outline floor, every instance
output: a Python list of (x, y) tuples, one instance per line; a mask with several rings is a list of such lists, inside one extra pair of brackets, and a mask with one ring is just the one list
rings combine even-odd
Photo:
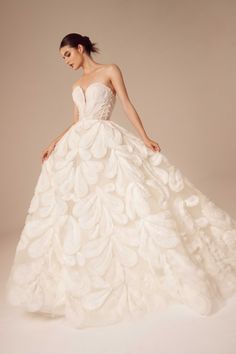
[(66, 354), (103, 354), (107, 353), (111, 354), (172, 354), (191, 354), (236, 354), (236, 300), (229, 302), (226, 307), (217, 314), (211, 317), (199, 317), (180, 306), (161, 313), (149, 315), (143, 320), (138, 322), (114, 325), (107, 327), (92, 328), (80, 330), (68, 327), (59, 320), (48, 320), (13, 311), (7, 307), (1, 308), (1, 354), (12, 354), (28, 353), (37, 354)]

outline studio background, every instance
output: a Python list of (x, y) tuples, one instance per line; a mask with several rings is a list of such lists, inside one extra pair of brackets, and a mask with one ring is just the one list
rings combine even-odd
[[(18, 2), (14, 0), (1, 2), (1, 139), (1, 210), (1, 283), (3, 290), (13, 256), (41, 168), (41, 152), (48, 144), (71, 124), (73, 114), (72, 85), (83, 73), (69, 68), (64, 62), (59, 52), (60, 41), (67, 33), (76, 32), (88, 36), (100, 49), (101, 54), (92, 54), (93, 58), (100, 63), (116, 63), (121, 68), (129, 96), (137, 111), (149, 136), (159, 143), (163, 153), (193, 184), (236, 219), (236, 162), (235, 158), (236, 104), (235, 96), (236, 74), (236, 2), (228, 0), (178, 0), (150, 0), (138, 2), (134, 0), (47, 1), (23, 0)], [(233, 353), (232, 338), (227, 337), (223, 347), (214, 341), (222, 328), (213, 326), (208, 353), (223, 354)], [(126, 116), (118, 97), (111, 119), (138, 135)], [(18, 348), (9, 342), (6, 354), (16, 352)], [(198, 352), (204, 353), (201, 342), (195, 338)], [(181, 338), (181, 331), (172, 323), (176, 337)], [(186, 352), (193, 351), (195, 347), (187, 346)], [(129, 351), (137, 354), (140, 347), (137, 343), (136, 351)], [(39, 346), (45, 353), (50, 352)], [(127, 353), (120, 348), (119, 353)], [(189, 330), (186, 324), (185, 332)]]
[[(111, 1), (101, 0), (97, 2), (67, 1), (51, 1), (47, 3), (23, 0), (19, 3), (10, 1), (2, 4), (1, 37), (2, 52), (1, 59), (2, 96), (1, 113), (1, 149), (2, 153), (1, 194), (1, 229), (3, 237), (8, 233), (17, 232), (21, 228), (41, 166), (41, 152), (51, 141), (71, 124), (73, 111), (71, 92), (72, 84), (81, 76), (82, 70), (74, 71), (65, 65), (58, 49), (61, 40), (66, 33), (77, 32), (88, 36), (99, 45), (101, 54), (93, 54), (93, 58), (100, 63), (116, 63), (122, 70), (129, 95), (142, 120), (147, 133), (160, 144), (163, 154), (201, 189), (236, 217), (235, 197), (232, 193), (236, 174), (235, 152), (236, 110), (235, 92), (236, 76), (235, 64), (236, 54), (235, 25), (236, 3), (232, 1), (146, 1), (138, 4), (134, 1)], [(112, 116), (113, 120), (136, 133), (134, 128), (126, 116), (117, 97), (117, 102)]]

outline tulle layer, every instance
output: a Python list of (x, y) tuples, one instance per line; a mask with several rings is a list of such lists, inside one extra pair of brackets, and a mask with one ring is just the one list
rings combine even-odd
[(236, 293), (236, 222), (227, 213), (217, 206), (195, 187), (181, 172), (177, 167), (170, 163), (164, 154), (147, 148), (141, 140), (123, 127), (109, 120), (88, 119), (80, 121), (71, 127), (59, 142), (50, 156), (43, 164), (28, 211), (24, 227), (17, 247), (14, 261), (7, 286), (7, 300), (13, 305), (22, 307), (28, 311), (46, 313), (52, 316), (62, 316), (75, 326), (80, 328), (109, 324), (128, 318), (138, 317), (154, 309), (163, 308), (172, 304), (185, 304), (198, 314), (209, 315), (218, 310), (224, 303), (226, 299)]

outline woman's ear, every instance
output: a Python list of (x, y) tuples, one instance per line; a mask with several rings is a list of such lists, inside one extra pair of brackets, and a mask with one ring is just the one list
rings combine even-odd
[(77, 47), (79, 52), (82, 53), (83, 53), (84, 48), (82, 48), (84, 47), (80, 44), (79, 43)]

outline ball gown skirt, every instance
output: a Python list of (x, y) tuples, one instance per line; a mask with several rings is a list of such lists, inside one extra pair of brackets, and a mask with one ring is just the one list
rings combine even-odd
[(110, 88), (101, 82), (93, 82), (85, 91), (78, 85), (72, 92), (72, 97), (79, 110), (80, 119), (66, 132), (42, 167), (27, 214), (24, 227), (17, 245), (14, 259), (6, 287), (6, 296), (8, 303), (28, 311), (58, 317), (73, 326), (79, 328), (112, 324), (127, 319), (136, 319), (151, 311), (177, 304), (185, 305), (197, 315), (207, 316), (216, 312), (226, 303), (226, 299), (236, 294), (236, 221), (199, 191), (164, 154), (146, 147), (141, 139), (110, 119), (117, 97)]

